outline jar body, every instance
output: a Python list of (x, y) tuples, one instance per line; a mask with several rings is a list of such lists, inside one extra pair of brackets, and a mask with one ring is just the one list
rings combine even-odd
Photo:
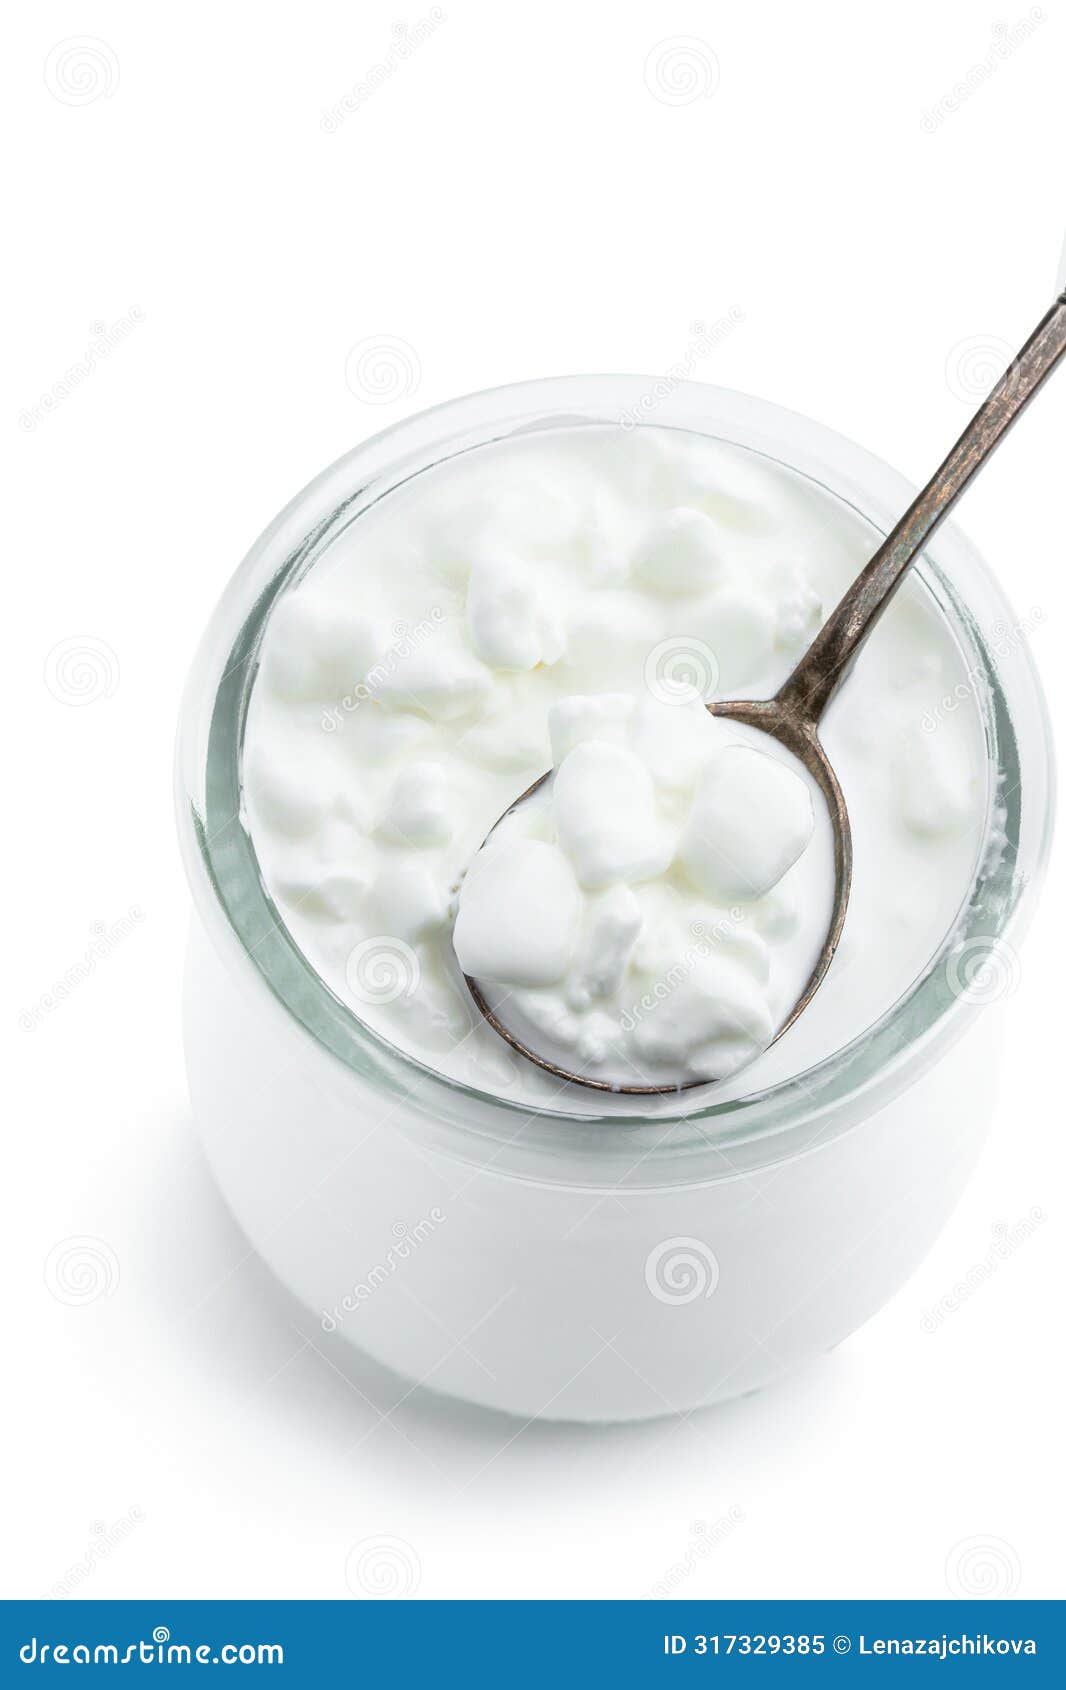
[[(739, 1103), (696, 1105), (673, 1134), (619, 1120), (556, 1116), (443, 1080), (376, 1038), (331, 994), (291, 943), (266, 897), (241, 817), (240, 742), (263, 622), (277, 593), (312, 564), (331, 533), (420, 469), (514, 431), (631, 417), (648, 385), (640, 378), (582, 376), (476, 395), (400, 424), (331, 467), (275, 519), (231, 583), (206, 634), (187, 694), (178, 761), (179, 832), (195, 905), (186, 987), (186, 1054), (194, 1109), (214, 1175), (251, 1243), (308, 1309), (324, 1340), (351, 1343), (415, 1384), (521, 1416), (587, 1421), (636, 1419), (691, 1409), (753, 1390), (838, 1342), (875, 1312), (919, 1264), (955, 1204), (978, 1154), (994, 1103), (1001, 1001), (1050, 844), (1052, 778), (1047, 717), (1017, 619), (967, 543), (948, 524), (937, 533), (931, 590), (967, 655), (967, 695), (981, 700), (995, 800), (980, 868), (953, 930), (909, 992), (858, 1039), (804, 1074)], [(657, 401), (656, 422), (702, 432), (764, 454), (815, 480), (885, 533), (912, 489), (852, 442), (747, 397), (685, 382)]]
[(413, 1140), (398, 1112), (372, 1088), (242, 990), (195, 919), (186, 977), (186, 1052), (195, 1114), (214, 1175), (250, 1242), (308, 1309), (316, 1342), (336, 1334), (416, 1384), (524, 1418), (617, 1422), (685, 1411), (755, 1390), (839, 1342), (871, 1316), (914, 1271), (950, 1214), (977, 1158), (993, 1107), (1000, 1042), (995, 1007), (906, 1089), (866, 1119), (791, 1158), (708, 1182), (636, 1189), (543, 1183), (460, 1161)]

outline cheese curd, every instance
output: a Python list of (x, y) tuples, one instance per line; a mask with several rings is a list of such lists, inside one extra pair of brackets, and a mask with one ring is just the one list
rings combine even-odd
[[(972, 702), (944, 716), (937, 701), (965, 690), (965, 671), (954, 639), (918, 582), (906, 583), (829, 710), (824, 737), (851, 808), (857, 864), (843, 944), (815, 1001), (785, 1037), (767, 1049), (802, 989), (823, 942), (832, 896), (832, 842), (822, 800), (798, 765), (764, 737), (710, 717), (706, 700), (775, 692), (870, 551), (864, 525), (821, 489), (758, 455), (673, 428), (561, 427), (482, 447), (413, 477), (359, 517), (278, 600), (266, 625), (243, 738), (243, 811), (267, 889), (295, 945), (363, 1022), (425, 1065), (488, 1091), (580, 1110), (587, 1100), (515, 1055), (481, 1019), (461, 975), (475, 975), (517, 1036), (559, 1065), (619, 1084), (716, 1082), (725, 1096), (772, 1082), (839, 1048), (885, 1011), (922, 968), (948, 929), (972, 876), (987, 803), (979, 717)], [(524, 790), (549, 768), (553, 780), (486, 838)]]
[[(623, 694), (567, 698), (549, 710), (549, 729), (558, 758), (553, 780), (504, 818), (475, 858), (462, 885), (452, 941), (462, 970), (477, 981), (499, 1019), (531, 1049), (574, 1075), (626, 1086), (680, 1085), (725, 1077), (767, 1047), (810, 978), (828, 923), (833, 891), (831, 838), (820, 792), (767, 738), (714, 718), (696, 693), (671, 705)], [(795, 899), (785, 920), (764, 900), (794, 867)], [(815, 833), (816, 803), (822, 823), (818, 847), (801, 866)]]

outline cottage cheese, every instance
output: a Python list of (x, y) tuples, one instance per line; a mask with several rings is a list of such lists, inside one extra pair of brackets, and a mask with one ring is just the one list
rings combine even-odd
[[(882, 620), (827, 715), (824, 738), (852, 811), (856, 871), (845, 938), (820, 993), (792, 1030), (767, 1050), (820, 952), (832, 896), (832, 839), (820, 795), (780, 747), (706, 713), (706, 699), (771, 695), (872, 550), (866, 525), (814, 484), (758, 455), (677, 429), (586, 426), (536, 433), (481, 448), (412, 478), (352, 523), (270, 613), (248, 710), (243, 759), (245, 815), (266, 886), (295, 945), (361, 1020), (423, 1064), (492, 1093), (587, 1113), (592, 1095), (518, 1058), (481, 1019), (462, 980), (462, 968), (488, 985), (507, 1024), (549, 1060), (622, 1084), (715, 1081), (723, 1097), (771, 1083), (839, 1049), (891, 1006), (944, 939), (972, 879), (988, 801), (979, 713), (956, 642), (921, 582), (909, 580)], [(550, 767), (554, 779), (492, 832), (521, 793)], [(705, 1094), (701, 1086), (656, 1105), (669, 1111)]]

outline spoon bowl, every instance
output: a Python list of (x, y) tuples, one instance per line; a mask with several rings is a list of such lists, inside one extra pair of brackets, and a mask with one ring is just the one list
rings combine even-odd
[[(844, 925), (851, 890), (853, 853), (850, 823), (844, 794), (815, 728), (775, 698), (767, 701), (724, 701), (707, 704), (708, 712), (770, 736), (797, 758), (813, 779), (825, 799), (834, 840), (834, 895), (828, 928), (817, 960), (801, 994), (769, 1043), (774, 1044), (805, 1009), (822, 982), (836, 952)], [(464, 973), (465, 984), (482, 1017), (516, 1052), (559, 1080), (610, 1093), (637, 1096), (663, 1095), (693, 1089), (715, 1083), (703, 1078), (664, 1084), (632, 1085), (594, 1077), (568, 1069), (537, 1052), (504, 1022), (475, 977)], [(489, 832), (543, 788), (555, 771), (545, 771), (519, 796)]]

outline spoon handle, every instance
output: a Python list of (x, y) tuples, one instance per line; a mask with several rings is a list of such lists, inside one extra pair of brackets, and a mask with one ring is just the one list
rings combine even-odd
[(851, 661), (899, 585), (904, 573), (1066, 352), (1066, 292), (1051, 308), (970, 422), (938, 470), (893, 529), (829, 617), (812, 644), (775, 697), (777, 704), (812, 726), (817, 723), (844, 676)]

